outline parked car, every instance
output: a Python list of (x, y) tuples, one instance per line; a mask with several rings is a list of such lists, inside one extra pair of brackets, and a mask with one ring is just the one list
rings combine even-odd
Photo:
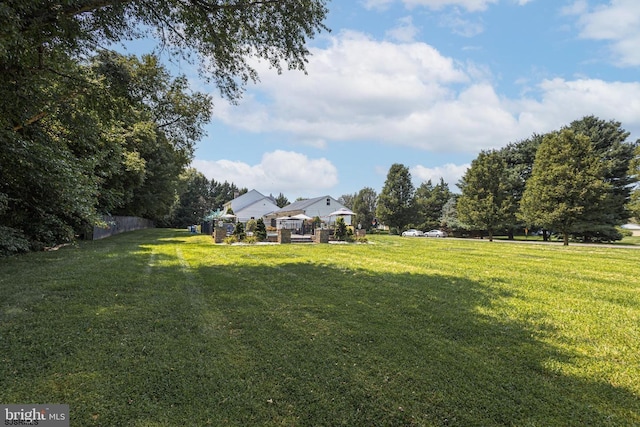
[(423, 237), (424, 235), (424, 233), (422, 231), (414, 229), (410, 229), (408, 230), (407, 230), (402, 233), (402, 237)]
[(438, 237), (442, 238), (447, 237), (447, 233), (443, 231), (434, 229), (435, 230), (431, 230), (424, 233), (424, 236), (429, 237)]

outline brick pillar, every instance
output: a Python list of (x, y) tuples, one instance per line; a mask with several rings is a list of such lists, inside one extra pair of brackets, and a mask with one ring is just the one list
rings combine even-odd
[(291, 242), (291, 230), (287, 229), (279, 229), (278, 232), (278, 243), (281, 244), (290, 244)]
[(226, 228), (220, 227), (215, 227), (213, 234), (214, 241), (216, 244), (221, 243), (223, 243), (224, 239), (227, 237)]
[(365, 237), (366, 235), (366, 230), (362, 229), (356, 229), (356, 238)]
[(314, 239), (315, 243), (329, 243), (329, 238), (330, 230), (324, 229), (316, 229), (315, 232)]

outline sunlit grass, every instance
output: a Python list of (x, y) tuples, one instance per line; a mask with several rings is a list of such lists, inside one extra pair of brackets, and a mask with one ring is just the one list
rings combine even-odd
[(638, 250), (510, 244), (450, 239), (405, 239), (389, 236), (369, 236), (370, 244), (214, 246), (210, 237), (169, 230), (149, 230), (43, 253), (0, 261), (0, 401), (10, 403), (65, 403), (71, 406), (72, 425), (180, 426), (185, 425), (480, 425), (640, 425), (640, 279), (637, 273)]

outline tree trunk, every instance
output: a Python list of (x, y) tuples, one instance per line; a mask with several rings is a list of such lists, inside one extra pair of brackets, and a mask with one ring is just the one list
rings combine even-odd
[(569, 234), (567, 232), (563, 232), (563, 244), (564, 246), (568, 246), (569, 244)]

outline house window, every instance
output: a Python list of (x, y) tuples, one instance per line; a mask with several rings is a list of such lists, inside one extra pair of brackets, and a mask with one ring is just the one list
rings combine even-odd
[(327, 206), (330, 206), (330, 198), (327, 198), (326, 201)]

